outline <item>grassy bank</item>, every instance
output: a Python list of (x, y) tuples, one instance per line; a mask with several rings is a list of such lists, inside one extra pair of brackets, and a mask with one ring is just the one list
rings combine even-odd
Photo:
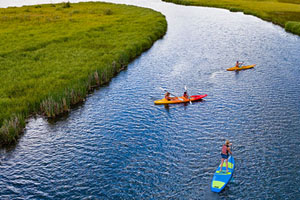
[(176, 3), (177, 4), (198, 6), (213, 7), (229, 9), (231, 11), (236, 12), (240, 11), (246, 14), (254, 15), (267, 21), (270, 21), (283, 27), (287, 31), (291, 32), (295, 34), (300, 35), (300, 0), (163, 0), (163, 1)]
[(152, 10), (131, 6), (89, 2), (85, 3), (71, 4), (67, 3), (46, 5), (26, 6), (19, 8), (10, 8), (0, 9), (0, 128), (0, 145), (8, 144), (16, 141), (25, 124), (25, 120), (30, 114), (41, 113), (51, 118), (69, 110), (70, 106), (84, 100), (88, 92), (100, 85), (106, 83), (132, 60), (152, 46), (153, 42), (162, 37), (166, 33), (167, 25), (164, 15)]

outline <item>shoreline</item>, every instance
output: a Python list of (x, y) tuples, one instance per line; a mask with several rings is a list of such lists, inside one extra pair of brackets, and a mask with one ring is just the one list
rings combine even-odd
[(246, 15), (251, 15), (280, 26), (286, 30), (284, 31), (300, 36), (300, 2), (294, 3), (297, 1), (292, 0), (288, 0), (280, 2), (271, 0), (272, 1), (263, 1), (251, 0), (245, 1), (239, 0), (235, 1), (229, 0), (220, 0), (222, 1), (214, 0), (162, 0), (162, 1), (175, 4), (187, 6), (196, 6), (211, 7), (225, 9), (229, 10), (231, 12), (242, 12)]
[[(32, 27), (45, 25), (52, 26), (54, 31), (58, 27), (64, 27), (75, 23), (74, 33), (67, 36), (63, 33), (57, 36), (46, 33), (44, 37), (37, 33), (37, 42), (30, 39), (33, 31), (28, 27), (28, 34), (24, 36), (25, 43), (11, 47), (11, 41), (6, 42), (7, 48), (0, 49), (0, 63), (6, 73), (11, 73), (9, 59), (16, 71), (24, 72), (24, 77), (18, 78), (20, 82), (15, 81), (15, 74), (5, 74), (12, 79), (6, 80), (11, 83), (2, 83), (3, 87), (10, 85), (10, 89), (0, 91), (0, 108), (8, 111), (1, 115), (0, 146), (6, 146), (17, 142), (26, 125), (26, 120), (29, 116), (42, 115), (50, 118), (54, 118), (64, 113), (69, 112), (72, 106), (84, 101), (93, 90), (107, 83), (121, 71), (125, 69), (130, 62), (152, 47), (153, 43), (163, 37), (167, 30), (167, 22), (164, 15), (154, 10), (118, 4), (98, 2), (87, 2), (85, 3), (76, 3), (48, 4), (0, 9), (3, 23), (8, 27), (6, 32), (10, 31), (15, 34), (19, 23), (28, 23)], [(81, 23), (91, 25), (85, 30), (77, 30)], [(16, 27), (10, 28), (9, 20), (14, 20)], [(16, 66), (19, 58), (22, 60), (25, 57), (20, 66)], [(41, 22), (41, 12), (45, 17), (45, 22)], [(152, 21), (150, 25), (145, 23), (148, 19)], [(60, 13), (53, 16), (53, 10)], [(67, 27), (66, 32), (70, 32), (71, 28)], [(45, 14), (48, 9), (51, 15)], [(92, 7), (96, 10), (88, 11)], [(73, 17), (82, 13), (80, 17)], [(86, 38), (83, 42), (77, 41)], [(78, 50), (78, 55), (73, 54)], [(122, 27), (122, 23), (127, 23)], [(22, 71), (24, 67), (27, 71)], [(85, 10), (81, 8), (86, 6)]]

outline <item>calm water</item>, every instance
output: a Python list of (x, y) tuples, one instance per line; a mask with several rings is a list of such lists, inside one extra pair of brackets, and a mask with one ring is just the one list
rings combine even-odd
[[(135, 0), (128, 3), (152, 8), (161, 12), (166, 16), (168, 23), (168, 31), (164, 38), (156, 42), (152, 48), (134, 61), (107, 85), (94, 92), (83, 105), (78, 106), (69, 115), (54, 122), (40, 117), (30, 119), (25, 132), (18, 144), (10, 149), (2, 150), (0, 160), (0, 199), (7, 199), (300, 199), (300, 63), (300, 37), (287, 33), (281, 28), (254, 17), (219, 9), (195, 7), (187, 7), (164, 3), (157, 0)], [(210, 193), (210, 184), (214, 171), (219, 163), (221, 146), (226, 138), (233, 142), (233, 151), (236, 161), (236, 169), (233, 182), (220, 194)], [(204, 101), (186, 105), (156, 106), (152, 102), (163, 97), (163, 93), (158, 87), (163, 87), (178, 95), (184, 91), (184, 84), (188, 86), (190, 94), (208, 94)], [(233, 66), (236, 59), (243, 60), (248, 64), (257, 64), (255, 69), (238, 72), (228, 72), (224, 69)], [(0, 4), (3, 8), (12, 2), (18, 6), (20, 2), (7, 1)], [(28, 5), (38, 1), (22, 1)]]

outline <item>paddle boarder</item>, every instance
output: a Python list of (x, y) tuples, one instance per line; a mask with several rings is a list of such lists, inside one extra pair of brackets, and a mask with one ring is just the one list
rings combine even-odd
[(228, 173), (228, 160), (229, 154), (232, 154), (230, 147), (233, 144), (228, 141), (230, 140), (226, 140), (222, 147), (221, 155), (222, 159), (221, 157), (221, 162), (220, 173), (221, 173), (224, 161), (225, 159), (226, 163), (226, 173)]

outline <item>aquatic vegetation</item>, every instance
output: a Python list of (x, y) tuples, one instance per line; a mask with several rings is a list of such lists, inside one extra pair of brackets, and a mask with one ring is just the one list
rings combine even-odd
[(165, 17), (161, 14), (152, 10), (132, 6), (90, 2), (74, 4), (68, 3), (30, 6), (0, 9), (0, 114), (0, 145), (15, 142), (25, 125), (25, 120), (30, 114), (39, 113), (49, 117), (54, 117), (64, 112), (68, 112), (71, 106), (84, 100), (88, 92), (94, 88), (107, 82), (131, 61), (152, 46), (153, 42), (160, 38), (165, 34), (167, 27)]
[(186, 5), (201, 6), (222, 8), (227, 9), (233, 12), (243, 12), (246, 14), (253, 15), (265, 20), (272, 22), (281, 26), (287, 31), (291, 32), (295, 34), (300, 35), (299, 25), (295, 25), (300, 22), (300, 1), (296, 0), (163, 0), (163, 1), (176, 3), (177, 4)]

